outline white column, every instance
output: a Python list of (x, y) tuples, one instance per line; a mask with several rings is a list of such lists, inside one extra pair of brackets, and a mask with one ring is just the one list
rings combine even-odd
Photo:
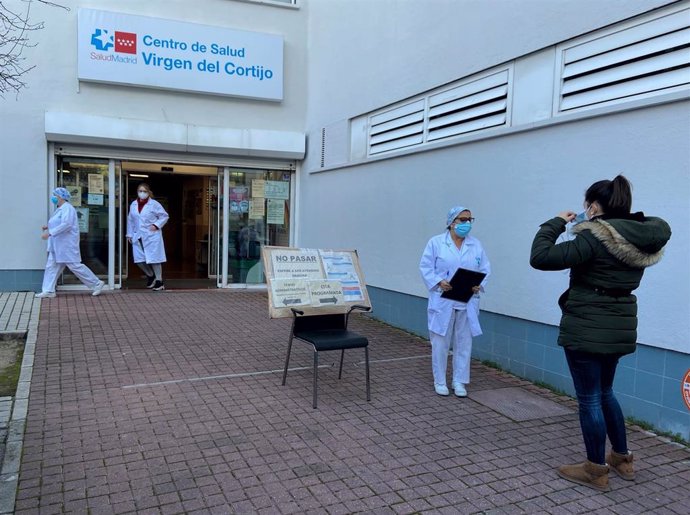
[(222, 219), (222, 249), (221, 264), (222, 270), (221, 287), (226, 288), (228, 285), (228, 265), (229, 243), (229, 181), (230, 171), (229, 167), (223, 167), (222, 190), (222, 210), (223, 214)]
[(108, 187), (109, 191), (108, 198), (108, 249), (108, 273), (107, 284), (110, 289), (114, 289), (115, 285), (115, 251), (116, 241), (115, 228), (116, 224), (115, 215), (115, 193), (116, 189), (115, 164), (115, 159), (109, 159), (108, 166)]

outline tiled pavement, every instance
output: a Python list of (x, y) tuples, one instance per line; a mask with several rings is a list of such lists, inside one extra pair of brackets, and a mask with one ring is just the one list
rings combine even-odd
[[(311, 370), (291, 371), (286, 388), (279, 385), (290, 320), (268, 320), (264, 293), (232, 291), (162, 293), (138, 292), (91, 295), (62, 295), (42, 303), (39, 331), (16, 509), (17, 513), (349, 513), (360, 512), (383, 513), (687, 513), (690, 500), (690, 452), (647, 433), (630, 429), (630, 441), (637, 458), (638, 478), (633, 484), (611, 476), (612, 493), (597, 493), (556, 478), (554, 465), (583, 458), (578, 422), (574, 413), (518, 423), (472, 400), (436, 397), (431, 384), (427, 342), (358, 315), (351, 326), (371, 338), (372, 402), (366, 403), (361, 351), (348, 351), (342, 381), (337, 381), (337, 352), (321, 358), (319, 410), (311, 409)], [(475, 363), (470, 391), (519, 386), (574, 408), (573, 402), (500, 372)], [(292, 368), (312, 365), (307, 345), (297, 342), (293, 351)]]

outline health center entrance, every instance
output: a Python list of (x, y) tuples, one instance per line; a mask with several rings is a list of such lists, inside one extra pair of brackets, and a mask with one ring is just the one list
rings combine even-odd
[[(166, 290), (226, 287), (251, 287), (265, 284), (260, 248), (265, 245), (289, 246), (293, 192), (293, 174), (290, 168), (279, 169), (200, 165), (152, 161), (56, 155), (54, 186), (65, 186), (72, 195), (70, 202), (78, 212), (82, 261), (113, 289), (146, 289), (146, 276), (133, 261), (131, 247), (126, 241), (127, 217), (132, 203), (137, 197), (137, 188), (143, 182), (148, 184), (155, 198), (169, 214), (169, 220), (162, 230), (167, 260), (163, 265), (163, 276)], [(58, 283), (60, 289), (80, 289), (81, 282), (66, 270)]]

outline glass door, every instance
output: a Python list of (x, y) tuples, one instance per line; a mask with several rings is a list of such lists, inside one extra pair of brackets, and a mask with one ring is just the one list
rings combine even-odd
[[(109, 284), (110, 205), (110, 164), (110, 160), (57, 156), (57, 185), (67, 188), (71, 195), (70, 202), (77, 212), (80, 237), (80, 249), (82, 261), (89, 268), (101, 279)], [(66, 268), (58, 284), (63, 285), (82, 284), (79, 280)]]

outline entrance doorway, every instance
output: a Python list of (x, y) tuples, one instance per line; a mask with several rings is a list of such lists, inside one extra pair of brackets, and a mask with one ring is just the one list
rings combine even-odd
[[(163, 276), (167, 288), (175, 289), (202, 288), (215, 288), (217, 283), (218, 195), (217, 196), (218, 169), (213, 167), (122, 161), (121, 167), (126, 179), (126, 217), (132, 203), (137, 197), (137, 187), (143, 182), (149, 185), (156, 199), (171, 216), (163, 231), (167, 261), (163, 266)], [(145, 275), (133, 261), (131, 248), (127, 250), (127, 268), (122, 287), (128, 289), (146, 288)], [(122, 225), (126, 232), (126, 219)]]
[[(291, 241), (291, 219), (294, 189), (293, 175), (294, 163), (267, 163), (265, 168), (257, 168), (258, 161), (238, 167), (217, 163), (201, 165), (150, 160), (119, 159), (107, 157), (107, 151), (97, 153), (99, 157), (86, 156), (77, 152), (66, 152), (54, 154), (55, 173), (49, 181), (49, 187), (62, 186), (69, 188), (79, 220), (81, 259), (112, 289), (145, 289), (145, 275), (133, 262), (131, 248), (126, 239), (127, 215), (140, 183), (145, 181), (151, 188), (155, 197), (169, 213), (170, 218), (163, 231), (167, 262), (162, 266), (166, 289), (262, 286), (266, 283), (261, 258), (261, 248), (266, 245), (289, 246)], [(58, 283), (59, 289), (82, 289), (86, 288), (66, 269)]]

